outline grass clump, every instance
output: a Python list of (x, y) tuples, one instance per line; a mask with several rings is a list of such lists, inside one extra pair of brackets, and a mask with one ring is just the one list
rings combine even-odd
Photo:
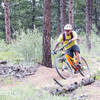
[(26, 32), (22, 30), (15, 32), (16, 35), (17, 33), (16, 38), (17, 39), (13, 39), (10, 44), (7, 45), (4, 40), (3, 42), (2, 40), (0, 47), (0, 59), (3, 60), (7, 60), (13, 63), (18, 63), (16, 64), (23, 63), (28, 63), (32, 62), (30, 63), (41, 62), (42, 60), (42, 33), (40, 32), (36, 29), (33, 30), (35, 31), (27, 30)]
[(35, 89), (33, 85), (31, 84), (27, 84), (26, 86), (24, 85), (25, 86), (19, 85), (12, 87), (10, 87), (4, 90), (5, 89), (1, 89), (0, 92), (0, 100), (68, 100), (68, 97), (58, 96), (54, 96), (52, 95), (48, 92), (47, 92), (42, 89)]

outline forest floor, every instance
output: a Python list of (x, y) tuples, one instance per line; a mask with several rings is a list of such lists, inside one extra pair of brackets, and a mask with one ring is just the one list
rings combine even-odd
[[(0, 82), (0, 88), (6, 90), (7, 90), (7, 88), (16, 86), (16, 85), (20, 84), (22, 86), (27, 86), (28, 83), (32, 84), (35, 88), (39, 89), (41, 88), (46, 89), (50, 89), (56, 87), (58, 87), (57, 83), (56, 85), (53, 79), (54, 78), (55, 78), (61, 82), (62, 80), (58, 75), (55, 69), (56, 68), (48, 68), (44, 66), (39, 66), (38, 70), (37, 71), (34, 75), (26, 76), (25, 78), (19, 79), (13, 78), (12, 82), (10, 83), (12, 84), (1, 84)], [(96, 80), (95, 82), (90, 85), (86, 86), (85, 86), (79, 90), (80, 93), (85, 95), (85, 97), (86, 95), (88, 99), (85, 100), (100, 100), (100, 80)], [(74, 82), (79, 81), (77, 82), (81, 81), (81, 80), (83, 77), (81, 75), (77, 74), (75, 75), (71, 78), (62, 82), (64, 82), (64, 84), (68, 85)], [(97, 69), (95, 70), (100, 70), (100, 64), (98, 61), (95, 65), (94, 70)], [(17, 79), (17, 84), (15, 84), (15, 83)], [(95, 63), (93, 62), (92, 62), (93, 64)]]

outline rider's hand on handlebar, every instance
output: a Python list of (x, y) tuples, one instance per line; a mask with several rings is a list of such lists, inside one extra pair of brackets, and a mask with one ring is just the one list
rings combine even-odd
[(55, 50), (53, 50), (52, 49), (51, 54), (55, 55), (53, 54), (56, 54)]

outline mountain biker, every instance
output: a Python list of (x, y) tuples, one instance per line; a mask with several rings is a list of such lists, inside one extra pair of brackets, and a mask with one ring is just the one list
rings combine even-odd
[(68, 24), (67, 23), (64, 27), (64, 32), (61, 34), (60, 35), (58, 39), (58, 41), (55, 46), (53, 52), (55, 55), (55, 51), (59, 44), (63, 43), (65, 46), (68, 42), (70, 44), (68, 46), (64, 48), (65, 50), (65, 54), (66, 52), (69, 56), (73, 57), (74, 56), (73, 52), (74, 54), (75, 52), (76, 58), (78, 61), (78, 65), (81, 66), (80, 59), (80, 50), (76, 42), (76, 41), (78, 38), (77, 37), (77, 33), (73, 30), (72, 25)]

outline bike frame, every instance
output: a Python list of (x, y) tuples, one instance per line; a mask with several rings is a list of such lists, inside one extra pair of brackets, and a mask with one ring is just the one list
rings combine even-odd
[[(76, 63), (77, 65), (77, 60), (76, 60), (68, 55), (69, 54), (65, 54), (65, 57), (66, 59), (70, 65), (72, 67), (76, 70), (78, 70), (78, 69), (75, 65)], [(74, 61), (74, 64), (73, 63)]]

